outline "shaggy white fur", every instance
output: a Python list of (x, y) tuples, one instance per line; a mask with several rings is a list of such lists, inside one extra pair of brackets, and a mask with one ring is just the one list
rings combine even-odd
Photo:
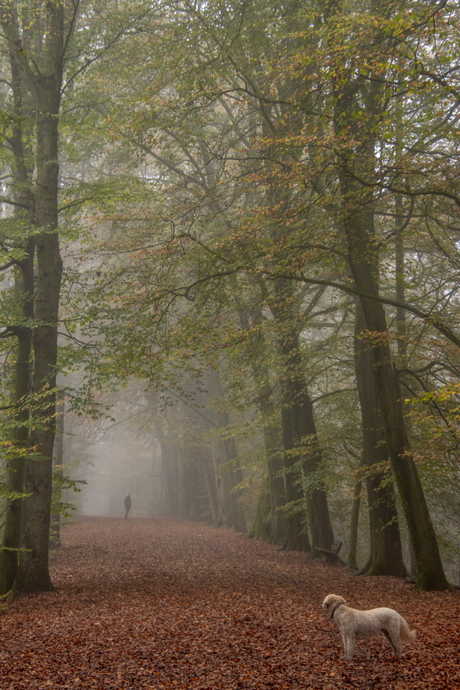
[(344, 599), (340, 596), (334, 594), (330, 594), (325, 597), (322, 606), (336, 623), (339, 628), (342, 637), (344, 650), (344, 658), (348, 660), (352, 659), (354, 653), (356, 640), (370, 637), (380, 633), (384, 634), (391, 646), (396, 657), (400, 659), (402, 651), (402, 644), (414, 642), (416, 635), (416, 631), (410, 629), (404, 618), (395, 610), (388, 608), (378, 608), (365, 611), (361, 611), (347, 606)]

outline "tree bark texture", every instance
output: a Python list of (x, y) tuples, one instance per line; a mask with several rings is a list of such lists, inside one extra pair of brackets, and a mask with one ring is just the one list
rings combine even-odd
[[(24, 256), (16, 270), (15, 287), (22, 305), (22, 315), (24, 323), (15, 329), (17, 339), (16, 354), (14, 404), (18, 407), (15, 417), (16, 425), (14, 431), (14, 443), (20, 452), (16, 457), (8, 461), (7, 470), (7, 479), (8, 487), (11, 492), (21, 494), (24, 489), (24, 476), (26, 460), (25, 454), (29, 444), (29, 431), (28, 427), (29, 413), (27, 402), (27, 396), (30, 391), (30, 383), (32, 332), (31, 327), (25, 324), (32, 322), (33, 316), (33, 300), (34, 280), (33, 276), (34, 244), (33, 239), (28, 239), (24, 248)], [(2, 543), (3, 550), (0, 554), (0, 593), (5, 594), (13, 585), (17, 570), (18, 551), (20, 544), (23, 500), (19, 498), (14, 498), (8, 502), (5, 519)]]
[(362, 482), (358, 479), (354, 485), (353, 498), (350, 522), (350, 531), (349, 546), (347, 558), (347, 566), (357, 570), (357, 556), (358, 534), (359, 517), (360, 511), (362, 487)]
[[(244, 509), (240, 501), (241, 491), (239, 487), (243, 479), (242, 473), (235, 442), (233, 438), (227, 438), (219, 434), (213, 440), (213, 455), (215, 459), (222, 497), (224, 510), (224, 524), (240, 532), (247, 532)], [(222, 385), (217, 371), (211, 369), (209, 378), (210, 382), (210, 391), (213, 396), (219, 397), (223, 395)], [(214, 411), (215, 428), (224, 430), (230, 427), (230, 419), (227, 411), (223, 409)]]
[(368, 561), (360, 572), (366, 575), (387, 575), (399, 577), (405, 577), (407, 573), (403, 558), (400, 532), (387, 447), (375, 387), (373, 372), (372, 343), (366, 338), (364, 316), (359, 301), (357, 301), (355, 316), (355, 367), (361, 410), (363, 442), (362, 459), (362, 467), (365, 473), (369, 511), (370, 541), (370, 552)]
[[(268, 477), (270, 523), (269, 531), (271, 544), (281, 544), (285, 542), (287, 537), (287, 522), (281, 513), (286, 500), (286, 490), (283, 469), (283, 460), (281, 430), (281, 420), (274, 396), (274, 392), (270, 380), (270, 371), (266, 363), (268, 352), (265, 336), (261, 328), (262, 322), (262, 315), (260, 307), (251, 306), (250, 313), (238, 302), (238, 311), (241, 328), (246, 332), (256, 331), (250, 340), (250, 362), (256, 390), (257, 401), (262, 421), (262, 429)], [(261, 501), (261, 506), (265, 505), (265, 501)]]
[(159, 424), (157, 430), (158, 439), (161, 451), (162, 467), (164, 482), (165, 496), (167, 507), (167, 511), (170, 516), (178, 517), (180, 511), (179, 488), (179, 482), (178, 459), (177, 452), (174, 444), (168, 437)]
[[(374, 236), (374, 188), (377, 163), (375, 154), (376, 136), (379, 120), (386, 107), (385, 98), (381, 91), (383, 82), (381, 72), (375, 79), (373, 74), (358, 73), (344, 64), (340, 78), (336, 78), (333, 89), (334, 127), (337, 144), (336, 152), (340, 191), (343, 205), (342, 224), (347, 256), (356, 289), (361, 293), (378, 297), (378, 284), (375, 270), (378, 265), (378, 251)], [(420, 479), (410, 448), (398, 379), (394, 371), (384, 308), (380, 302), (364, 297), (359, 298), (372, 345), (373, 367), (376, 390), (388, 451), (399, 492), (417, 564), (418, 577), (417, 586), (423, 590), (443, 590), (449, 588), (442, 565), (438, 544)], [(377, 27), (391, 13), (391, 5), (384, 0), (371, 0), (370, 11), (374, 13)], [(339, 17), (343, 10), (343, 4), (334, 0), (328, 7), (331, 16)], [(379, 31), (373, 39), (384, 51), (385, 33)]]
[(64, 3), (60, 0), (48, 0), (42, 9), (44, 26), (36, 18), (37, 7), (28, 19), (27, 32), (19, 33), (19, 10), (16, 3), (1, 3), (3, 31), (7, 38), (19, 72), (33, 98), (35, 110), (36, 161), (35, 209), (37, 270), (35, 300), (35, 326), (33, 336), (34, 367), (33, 384), (35, 399), (32, 409), (33, 424), (30, 441), (33, 448), (33, 456), (27, 461), (25, 487), (29, 495), (25, 502), (23, 541), (15, 587), (19, 591), (34, 592), (52, 589), (48, 566), (48, 553), (52, 483), (52, 458), (55, 428), (54, 422), (57, 346), (57, 329), (62, 263), (59, 249), (58, 224), (58, 126), (64, 50)]
[[(373, 343), (372, 348), (375, 382), (387, 445), (414, 551), (418, 575), (417, 583), (419, 588), (425, 590), (443, 590), (449, 587), (443, 569), (436, 537), (418, 472), (410, 450), (403, 410), (401, 393), (392, 362), (384, 310), (380, 303), (364, 298), (360, 298), (368, 330), (372, 333)], [(346, 225), (350, 264), (357, 289), (368, 294), (378, 294), (372, 274), (372, 270), (365, 258), (371, 249), (366, 241), (364, 223), (355, 215)]]
[[(334, 541), (322, 471), (322, 459), (318, 441), (312, 405), (306, 385), (299, 340), (299, 328), (296, 322), (293, 306), (294, 296), (292, 282), (284, 279), (276, 279), (274, 287), (274, 295), (272, 310), (276, 321), (282, 370), (281, 380), (282, 400), (282, 428), (286, 475), (286, 504), (294, 506), (294, 512), (288, 513), (289, 530), (288, 548), (298, 548), (303, 545), (315, 557), (315, 547), (330, 549)], [(306, 504), (312, 544), (307, 544), (306, 527), (302, 523), (302, 515), (299, 511), (302, 505), (302, 499)]]
[[(15, 427), (13, 433), (13, 442), (20, 453), (6, 462), (8, 490), (14, 494), (23, 494), (27, 450), (29, 446), (29, 410), (27, 398), (31, 388), (31, 377), (32, 323), (34, 316), (34, 261), (35, 245), (34, 240), (31, 236), (24, 241), (24, 255), (15, 268), (15, 292), (21, 305), (22, 323), (13, 329), (17, 339), (13, 402), (17, 409), (15, 416)], [(30, 115), (24, 84), (15, 57), (14, 51), (10, 50), (11, 85), (13, 98), (13, 111), (15, 116), (9, 143), (13, 154), (12, 173), (13, 196), (16, 203), (15, 217), (21, 222), (27, 221), (32, 235), (35, 221), (35, 205), (32, 185), (33, 165), (25, 163), (32, 159), (30, 145), (26, 145), (27, 138), (24, 134), (23, 124)], [(6, 509), (0, 557), (0, 594), (4, 594), (12, 588), (16, 577), (23, 519), (23, 499), (18, 497), (9, 500)]]
[[(443, 569), (436, 537), (418, 472), (411, 452), (406, 427), (399, 383), (393, 367), (384, 308), (378, 301), (360, 296), (360, 302), (372, 346), (373, 368), (376, 390), (388, 450), (417, 563), (418, 578), (417, 585), (421, 590), (443, 590), (449, 587)], [(361, 293), (378, 296), (378, 287), (375, 271), (378, 261), (374, 239), (374, 208), (372, 187), (361, 185), (360, 179), (372, 180), (375, 166), (373, 132), (375, 123), (372, 117), (358, 129), (358, 121), (354, 116), (356, 109), (356, 84), (349, 84), (341, 87), (335, 94), (335, 129), (338, 136), (343, 137), (344, 132), (355, 141), (359, 141), (359, 145), (350, 144), (345, 152), (341, 151), (338, 159), (340, 188), (343, 202), (343, 225), (348, 261), (357, 290)], [(370, 94), (367, 107), (372, 113), (374, 100)]]

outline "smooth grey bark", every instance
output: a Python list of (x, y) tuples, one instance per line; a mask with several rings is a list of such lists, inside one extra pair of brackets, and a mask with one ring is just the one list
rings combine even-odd
[(204, 450), (197, 450), (196, 455), (202, 469), (204, 477), (208, 500), (211, 520), (214, 525), (217, 525), (219, 520), (219, 507), (217, 493), (216, 479), (211, 455)]
[(189, 396), (186, 401), (181, 400), (181, 413), (187, 421), (186, 426), (190, 431), (186, 432), (185, 443), (196, 464), (201, 470), (204, 480), (209, 510), (209, 520), (216, 526), (223, 523), (222, 513), (223, 509), (219, 500), (218, 489), (218, 480), (213, 459), (211, 445), (206, 437), (210, 422), (206, 414), (201, 415), (196, 412), (207, 405), (207, 394), (194, 387), (193, 397)]
[(270, 494), (268, 478), (265, 478), (260, 487), (252, 526), (247, 535), (248, 537), (267, 541), (271, 541), (270, 501)]
[(367, 563), (359, 572), (365, 575), (387, 575), (399, 577), (405, 577), (407, 573), (403, 558), (401, 539), (393, 485), (393, 478), (389, 472), (389, 459), (375, 387), (373, 371), (372, 344), (366, 335), (364, 317), (359, 301), (356, 306), (354, 347), (355, 353), (355, 367), (361, 411), (363, 441), (362, 462), (367, 490), (370, 533), (370, 551)]
[[(254, 333), (250, 339), (250, 351), (249, 356), (256, 392), (256, 397), (261, 417), (264, 447), (267, 466), (268, 484), (268, 506), (266, 502), (266, 488), (265, 483), (261, 488), (257, 514), (260, 526), (255, 528), (263, 538), (269, 537), (272, 544), (283, 544), (287, 538), (287, 523), (281, 512), (286, 500), (286, 492), (283, 461), (283, 453), (281, 433), (281, 421), (270, 379), (270, 371), (266, 363), (269, 353), (266, 341), (262, 328), (262, 315), (260, 306), (252, 305), (249, 310), (242, 305), (241, 300), (237, 299), (239, 319), (242, 331)], [(269, 526), (266, 520), (267, 516), (262, 515), (261, 510), (264, 505), (269, 509)]]
[[(402, 405), (402, 398), (398, 380), (393, 368), (384, 311), (379, 303), (362, 298), (361, 302), (365, 316), (367, 328), (374, 334), (374, 342), (372, 348), (375, 382), (387, 445), (414, 551), (418, 573), (417, 586), (424, 590), (444, 590), (449, 588), (442, 565), (438, 544), (418, 472), (410, 450)], [(363, 239), (361, 232), (357, 233), (356, 215), (347, 231), (350, 247), (350, 263), (356, 285), (361, 290), (376, 289), (369, 267), (363, 261), (363, 257), (367, 256), (370, 248), (360, 247), (361, 242), (356, 243), (355, 238)]]
[(281, 438), (281, 430), (278, 426), (278, 415), (271, 394), (265, 391), (270, 397), (258, 395), (260, 413), (262, 418), (264, 446), (267, 464), (269, 499), (270, 525), (269, 530), (271, 544), (281, 544), (285, 542), (287, 535), (287, 523), (282, 514), (282, 509), (286, 501), (286, 489), (283, 468), (283, 458)]
[[(178, 467), (178, 495), (179, 517), (191, 519), (206, 519), (214, 524), (218, 522), (218, 510), (215, 475), (209, 445), (204, 438), (207, 427), (203, 419), (196, 416), (193, 406), (181, 399), (177, 407), (177, 416), (180, 420), (180, 434), (175, 437), (176, 450)], [(168, 428), (174, 426), (169, 423)], [(196, 391), (194, 395), (200, 395)]]
[[(33, 237), (28, 237), (23, 242), (23, 257), (16, 263), (14, 288), (17, 299), (21, 305), (22, 323), (10, 330), (17, 338), (14, 378), (13, 404), (16, 408), (13, 441), (19, 452), (15, 457), (8, 459), (6, 468), (8, 489), (13, 495), (23, 493), (26, 458), (26, 453), (29, 446), (29, 408), (27, 399), (31, 386), (31, 373), (32, 323), (34, 316), (34, 259), (35, 245)], [(8, 140), (13, 156), (13, 161), (11, 166), (13, 195), (16, 205), (14, 214), (19, 222), (26, 222), (32, 231), (34, 224), (34, 196), (31, 183), (33, 166), (25, 162), (31, 159), (30, 147), (25, 142), (23, 124), (30, 115), (23, 83), (15, 58), (14, 52), (10, 51), (11, 86), (13, 98), (13, 114), (12, 133)], [(6, 511), (0, 556), (0, 594), (5, 594), (12, 588), (16, 576), (23, 518), (23, 501), (19, 496), (8, 500)]]
[[(376, 119), (379, 109), (377, 94), (381, 81), (350, 77), (346, 80), (336, 84), (334, 95), (334, 123), (336, 135), (343, 138), (346, 132), (349, 144), (341, 150), (338, 159), (339, 182), (343, 205), (343, 216), (342, 220), (348, 261), (357, 290), (363, 294), (359, 297), (367, 329), (372, 334), (371, 347), (375, 385), (388, 451), (399, 492), (417, 564), (417, 587), (422, 590), (444, 590), (449, 588), (443, 568), (436, 536), (427, 505), (424, 492), (411, 451), (404, 415), (400, 387), (393, 365), (385, 314), (382, 303), (362, 295), (378, 296), (378, 287), (374, 267), (379, 264), (374, 239), (374, 205), (372, 184), (362, 185), (360, 180), (373, 181), (375, 165), (375, 135)], [(358, 91), (365, 102), (367, 117), (364, 123), (355, 116), (357, 110), (362, 110), (362, 105), (357, 103), (356, 98)]]
[[(13, 442), (19, 452), (15, 457), (8, 459), (6, 468), (8, 489), (14, 495), (23, 493), (26, 458), (29, 445), (29, 412), (27, 397), (30, 391), (30, 367), (32, 331), (28, 325), (21, 325), (15, 328), (17, 338), (15, 372), (14, 404), (17, 408), (15, 416), (15, 428), (13, 434)], [(2, 539), (2, 549), (0, 553), (0, 594), (5, 594), (12, 588), (16, 577), (23, 519), (23, 499), (18, 496), (8, 500)], [(16, 285), (22, 305), (22, 312), (25, 323), (33, 317), (33, 256), (34, 248), (33, 239), (26, 243), (24, 257), (17, 272)]]
[(178, 458), (175, 444), (167, 436), (167, 434), (159, 424), (156, 431), (160, 446), (162, 463), (162, 472), (164, 480), (164, 487), (167, 506), (167, 511), (170, 516), (178, 517), (180, 512), (179, 482)]
[(58, 224), (58, 126), (64, 50), (64, 3), (58, 0), (46, 3), (44, 13), (46, 25), (45, 37), (40, 43), (40, 53), (31, 59), (29, 46), (24, 45), (24, 40), (14, 29), (15, 18), (12, 14), (9, 23), (3, 15), (3, 29), (12, 43), (19, 70), (33, 98), (36, 112), (35, 124), (36, 142), (36, 170), (35, 201), (37, 270), (35, 300), (35, 325), (33, 335), (34, 368), (33, 377), (34, 394), (38, 397), (32, 407), (33, 426), (30, 440), (35, 454), (27, 461), (25, 485), (28, 496), (25, 502), (25, 515), (23, 537), (15, 588), (18, 592), (35, 592), (53, 589), (49, 573), (48, 560), (51, 497), (52, 493), (52, 459), (55, 429), (54, 421), (57, 351), (57, 329), (62, 263), (59, 249)]
[[(64, 453), (64, 432), (65, 406), (63, 402), (59, 402), (56, 406), (56, 426), (53, 451), (53, 461), (55, 472), (55, 477), (63, 477)], [(50, 548), (55, 548), (61, 545), (61, 514), (59, 510), (52, 510), (51, 516), (50, 539)], [(61, 502), (62, 496), (61, 486), (55, 479), (54, 488), (55, 497)]]
[[(247, 532), (244, 509), (240, 501), (241, 493), (240, 485), (243, 479), (236, 446), (233, 438), (226, 438), (217, 433), (213, 441), (213, 456), (216, 466), (216, 472), (223, 508), (223, 518), (224, 524), (240, 532)], [(230, 428), (230, 419), (228, 413), (224, 408), (210, 411), (214, 420), (215, 430)], [(219, 397), (223, 396), (223, 391), (218, 371), (211, 369), (209, 373), (209, 387), (211, 395)]]
[[(285, 460), (286, 502), (287, 507), (288, 533), (286, 548), (301, 548), (310, 551), (312, 557), (316, 556), (315, 547), (330, 549), (334, 541), (332, 526), (330, 520), (325, 487), (322, 475), (322, 459), (318, 441), (312, 403), (306, 386), (299, 340), (300, 329), (296, 321), (293, 305), (294, 295), (292, 281), (277, 278), (274, 282), (274, 294), (271, 307), (277, 326), (277, 333), (282, 369), (281, 380), (282, 402), (282, 434)], [(311, 546), (309, 541), (302, 509), (305, 505), (311, 534)]]
[(357, 480), (354, 485), (353, 498), (350, 522), (350, 532), (349, 547), (347, 557), (347, 566), (357, 570), (357, 556), (358, 534), (359, 517), (360, 511), (362, 487), (362, 481)]

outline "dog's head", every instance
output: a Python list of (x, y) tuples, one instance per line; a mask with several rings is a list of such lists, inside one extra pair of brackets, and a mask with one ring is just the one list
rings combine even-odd
[(343, 597), (333, 594), (328, 594), (325, 598), (321, 606), (329, 613), (333, 608), (335, 606), (339, 604), (344, 604), (346, 603)]

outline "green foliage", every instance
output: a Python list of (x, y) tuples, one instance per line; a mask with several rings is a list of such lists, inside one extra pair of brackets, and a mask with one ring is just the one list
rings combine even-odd
[(51, 509), (52, 513), (61, 515), (66, 518), (70, 518), (75, 510), (75, 505), (68, 501), (63, 500), (62, 495), (62, 491), (70, 491), (76, 493), (81, 492), (83, 486), (87, 484), (87, 480), (73, 479), (65, 474), (66, 466), (62, 465), (53, 465), (53, 491)]
[[(64, 393), (73, 412), (94, 417), (108, 412), (102, 396), (136, 377), (158, 392), (164, 410), (209, 389), (209, 372), (218, 370), (226, 394), (206, 397), (206, 406), (233, 415), (230, 423), (193, 439), (195, 450), (220, 440), (237, 442), (246, 473), (241, 487), (253, 494), (265, 477), (264, 432), (280, 433), (282, 381), (293, 388), (301, 377), (312, 396), (319, 437), (298, 438), (296, 447), (283, 456), (299, 473), (298, 454), (307, 460), (320, 444), (324, 463), (302, 479), (304, 494), (325, 486), (349, 499), (361, 443), (352, 348), (354, 306), (350, 298), (329, 285), (351, 286), (342, 220), (370, 205), (375, 210), (373, 234), (362, 260), (378, 262), (380, 294), (395, 297), (395, 237), (405, 240), (404, 301), (428, 315), (424, 322), (407, 318), (404, 337), (396, 327), (397, 309), (387, 305), (390, 333), (362, 333), (370, 348), (389, 343), (396, 355), (404, 339), (406, 354), (398, 362), (410, 398), (411, 435), (426, 484), (445, 482), (456, 462), (458, 351), (447, 348), (436, 331), (439, 318), (453, 329), (458, 321), (458, 236), (456, 221), (459, 195), (458, 160), (458, 11), (447, 6), (433, 15), (425, 3), (316, 3), (211, 2), (162, 6), (144, 2), (90, 3), (82, 7), (68, 47), (60, 124), (61, 183), (59, 200), (66, 265), (61, 304), (59, 372), (84, 375), (84, 381)], [(5, 97), (0, 110), (0, 138), (6, 141), (21, 125), (30, 184), (11, 183), (10, 197), (32, 190), (35, 147), (29, 94), (24, 94), (24, 113), (18, 120), (11, 95)], [(28, 219), (14, 215), (0, 221), (0, 265), (23, 261), (25, 241), (32, 231)], [(2, 328), (35, 327), (35, 320), (26, 320), (16, 290), (3, 290), (0, 303)], [(29, 396), (20, 404), (35, 411), (26, 426), (32, 432), (48, 424), (49, 389)], [(351, 83), (353, 93), (346, 122), (334, 117), (334, 105)], [(294, 332), (300, 337), (299, 361), (291, 362), (282, 348)], [(355, 185), (345, 200), (340, 193), (340, 176), (353, 170)], [(9, 146), (2, 148), (1, 163), (12, 171), (15, 163)], [(288, 517), (306, 505), (296, 500), (285, 508)], [(21, 423), (9, 417), (9, 430)], [(280, 280), (290, 287), (282, 296)]]

